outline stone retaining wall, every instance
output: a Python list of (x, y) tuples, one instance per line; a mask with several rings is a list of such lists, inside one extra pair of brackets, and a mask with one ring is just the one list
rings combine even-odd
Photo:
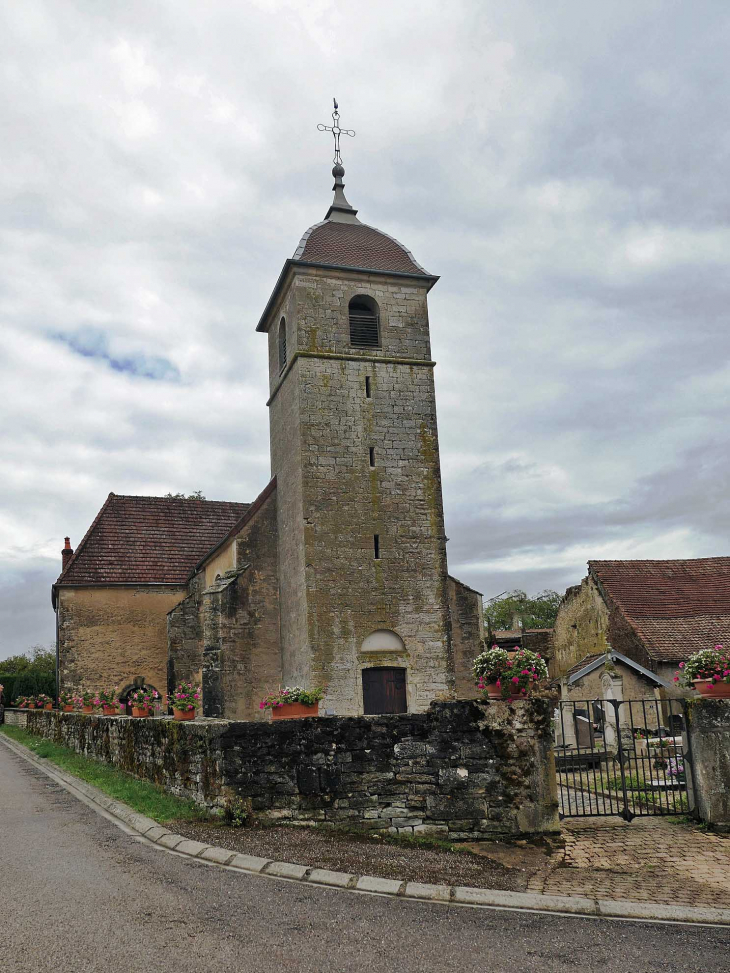
[(514, 703), (462, 701), (433, 703), (427, 713), (371, 717), (326, 717), (259, 723), (200, 719), (190, 723), (177, 723), (168, 718), (137, 719), (35, 711), (27, 713), (27, 730), (157, 783), (174, 792), (210, 806), (221, 805), (233, 794), (249, 800), (255, 813), (265, 820), (340, 825), (403, 833), (429, 833), (464, 839), (558, 830), (557, 799), (550, 725), (554, 703), (551, 699), (531, 699)]

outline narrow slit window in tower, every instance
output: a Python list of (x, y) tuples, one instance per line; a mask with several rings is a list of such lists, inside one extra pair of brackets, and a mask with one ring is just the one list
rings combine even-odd
[(371, 386), (371, 380), (370, 376), (365, 376), (365, 390), (366, 398), (370, 399), (372, 397)]
[(374, 447), (369, 447), (369, 463), (371, 468), (375, 468), (375, 451)]
[(281, 375), (286, 368), (287, 360), (286, 326), (285, 318), (282, 317), (279, 324), (278, 341), (279, 374)]
[(379, 535), (375, 533), (374, 538), (374, 559), (380, 559), (380, 542)]

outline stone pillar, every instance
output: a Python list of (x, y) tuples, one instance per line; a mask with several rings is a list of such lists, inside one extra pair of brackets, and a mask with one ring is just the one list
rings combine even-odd
[(722, 831), (730, 831), (730, 699), (703, 699), (691, 700), (687, 712), (687, 731), (684, 742), (685, 753), (692, 756), (691, 773), (687, 780), (693, 783), (690, 789), (690, 806), (698, 812), (702, 820)]

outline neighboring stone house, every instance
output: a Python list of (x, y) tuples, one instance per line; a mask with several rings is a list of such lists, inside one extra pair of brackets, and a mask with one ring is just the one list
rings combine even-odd
[(671, 687), (678, 664), (699, 649), (730, 643), (730, 557), (679, 560), (588, 561), (588, 576), (579, 585), (569, 588), (559, 608), (554, 630), (554, 646), (550, 669), (552, 677), (561, 677), (589, 657), (601, 656), (612, 649), (658, 676), (664, 686)]
[[(59, 616), (58, 652), (61, 686), (148, 677), (158, 685), (166, 661), (169, 685), (186, 678), (202, 680), (204, 714), (262, 719), (257, 700), (279, 685), (326, 686), (323, 710), (340, 715), (425, 711), (433, 699), (474, 694), (470, 665), (483, 646), (482, 595), (448, 575), (427, 295), (438, 278), (426, 272), (408, 250), (390, 236), (360, 222), (344, 195), (343, 167), (333, 168), (335, 198), (323, 221), (308, 229), (281, 273), (256, 330), (268, 335), (271, 482), (253, 504), (218, 504), (228, 515), (218, 528), (168, 571), (165, 559), (188, 532), (175, 516), (204, 518), (207, 502), (154, 500), (169, 512), (155, 572), (142, 557), (129, 558), (129, 538), (119, 531), (105, 547), (105, 568), (79, 575), (99, 524), (94, 525), (54, 587)], [(124, 595), (112, 586), (121, 570)], [(100, 606), (103, 618), (86, 608), (88, 601)], [(163, 629), (169, 611), (166, 650)]]
[(491, 644), (509, 651), (516, 648), (523, 648), (539, 654), (548, 661), (552, 655), (553, 629), (525, 629), (517, 628), (508, 630), (494, 630), (489, 633), (488, 639)]

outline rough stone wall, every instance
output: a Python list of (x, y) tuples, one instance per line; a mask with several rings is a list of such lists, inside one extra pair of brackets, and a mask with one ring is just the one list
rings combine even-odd
[(477, 694), (472, 668), (474, 660), (483, 650), (485, 639), (482, 595), (449, 575), (448, 584), (455, 676), (455, 691), (458, 698), (474, 698)]
[(245, 719), (263, 719), (257, 703), (267, 691), (277, 689), (281, 681), (276, 491), (272, 490), (242, 528), (212, 560), (224, 572), (212, 575), (206, 563), (190, 581), (190, 594), (168, 617), (169, 668), (170, 687), (183, 680), (198, 682), (203, 686), (203, 711), (206, 716)]
[(139, 678), (163, 694), (167, 685), (167, 614), (187, 593), (185, 587), (141, 585), (128, 587), (111, 587), (59, 588), (57, 606), (58, 615), (59, 689), (66, 690), (117, 688), (123, 690)]
[(180, 682), (191, 682), (198, 685), (202, 685), (203, 655), (203, 637), (201, 613), (201, 603), (203, 587), (203, 576), (199, 574), (189, 583), (190, 594), (168, 613), (167, 620), (168, 642), (168, 670), (167, 692), (171, 693)]
[(688, 705), (688, 732), (691, 744), (693, 760), (693, 772), (687, 779), (693, 784), (691, 798), (702, 819), (721, 830), (730, 831), (730, 700), (695, 699)]
[(394, 716), (347, 718), (311, 718), (270, 723), (209, 721), (177, 724), (169, 719), (140, 720), (39, 712), (28, 714), (28, 729), (98, 759), (109, 761), (129, 771), (210, 806), (222, 803), (227, 795), (236, 794), (250, 800), (254, 811), (265, 820), (338, 825), (411, 834), (429, 833), (464, 839), (558, 830), (557, 797), (551, 734), (553, 699), (533, 699), (515, 703), (462, 701), (433, 704), (426, 713)]
[(558, 678), (587, 655), (606, 652), (608, 641), (608, 609), (592, 578), (588, 575), (579, 585), (568, 589), (559, 607), (553, 632), (553, 651), (549, 667), (551, 678)]
[[(452, 694), (454, 685), (435, 399), (430, 354), (425, 285), (353, 273), (297, 273), (272, 319), (277, 325), (283, 308), (296, 335), (290, 353), (305, 352), (279, 378), (276, 328), (270, 328), (272, 471), (276, 474), (280, 493), (279, 529), (284, 682), (327, 685), (326, 708), (338, 714), (362, 713), (361, 669), (373, 665), (406, 666), (409, 711), (424, 711), (434, 698)], [(348, 302), (352, 296), (363, 293), (375, 298), (380, 308), (382, 347), (376, 350), (352, 349), (349, 344)], [(405, 643), (405, 650), (376, 658), (360, 650), (365, 637), (379, 628), (395, 631)], [(374, 558), (374, 537), (379, 535), (380, 559)], [(365, 378), (371, 379), (372, 398), (366, 397)], [(371, 467), (369, 449), (374, 448), (375, 465)]]
[(280, 637), (279, 583), (277, 551), (277, 496), (275, 490), (235, 537), (237, 567), (205, 590), (203, 598), (204, 658), (204, 710), (207, 716), (223, 716), (229, 719), (264, 719), (259, 707), (259, 701), (266, 692), (278, 689), (282, 679)]

